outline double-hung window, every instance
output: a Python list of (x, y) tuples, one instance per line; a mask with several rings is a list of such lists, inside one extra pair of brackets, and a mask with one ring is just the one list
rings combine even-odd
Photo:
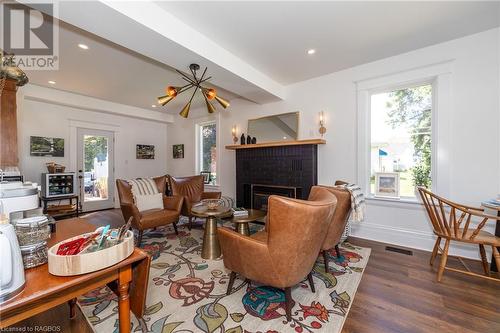
[(431, 188), (432, 180), (431, 175), (432, 155), (432, 137), (433, 89), (431, 84), (425, 83), (370, 93), (369, 98), (369, 126), (370, 131), (369, 176), (369, 194), (374, 196), (413, 199), (416, 195), (416, 185)]
[(206, 176), (210, 184), (217, 185), (217, 149), (216, 145), (217, 129), (216, 122), (208, 122), (197, 125), (197, 129), (198, 146), (197, 170)]

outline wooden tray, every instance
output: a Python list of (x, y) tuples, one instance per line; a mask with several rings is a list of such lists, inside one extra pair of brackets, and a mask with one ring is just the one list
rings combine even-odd
[(48, 267), (49, 273), (59, 276), (67, 276), (78, 275), (96, 271), (113, 265), (125, 259), (133, 253), (134, 249), (134, 236), (132, 231), (128, 231), (123, 241), (117, 245), (94, 252), (75, 255), (64, 256), (55, 254), (60, 244), (74, 239), (80, 238), (80, 236), (73, 237), (58, 243), (51, 247), (48, 251)]

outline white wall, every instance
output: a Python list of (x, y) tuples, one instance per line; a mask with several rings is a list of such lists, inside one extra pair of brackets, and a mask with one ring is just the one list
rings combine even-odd
[[(26, 180), (41, 182), (41, 173), (46, 172), (45, 163), (51, 161), (67, 166), (67, 171), (77, 172), (76, 161), (76, 127), (80, 126), (86, 128), (112, 130), (115, 134), (115, 145), (114, 149), (115, 167), (115, 178), (127, 179), (131, 178), (163, 175), (167, 173), (167, 123), (159, 119), (146, 120), (117, 114), (130, 107), (124, 105), (102, 101), (107, 107), (106, 113), (96, 109), (92, 111), (87, 108), (96, 102), (96, 99), (70, 93), (47, 88), (26, 86), (18, 90), (18, 137), (20, 168)], [(64, 138), (65, 142), (65, 157), (42, 157), (30, 156), (30, 136), (42, 136)], [(155, 146), (155, 160), (144, 160), (136, 159), (136, 144), (147, 144)], [(73, 105), (60, 104), (64, 99), (79, 101)], [(114, 202), (118, 205), (118, 199)], [(47, 97), (42, 100), (41, 96)]]
[[(288, 86), (285, 101), (262, 105), (258, 105), (242, 99), (232, 100), (230, 110), (220, 111), (220, 147), (232, 144), (231, 127), (237, 124), (239, 136), (245, 130), (247, 119), (265, 115), (295, 111), (300, 111), (299, 139), (318, 138), (319, 111), (325, 111), (327, 132), (325, 136), (327, 144), (319, 147), (319, 184), (332, 184), (337, 178), (357, 182), (357, 99), (356, 82), (389, 75), (452, 60), (451, 78), (452, 82), (450, 134), (449, 145), (437, 148), (446, 151), (449, 161), (451, 184), (449, 190), (451, 200), (478, 205), (481, 200), (493, 197), (500, 193), (499, 80), (499, 28), (488, 31), (345, 70)], [(393, 203), (370, 201), (367, 208), (367, 220), (353, 227), (353, 234), (360, 237), (417, 248), (431, 250), (433, 243), (432, 230), (421, 206), (416, 204)], [(235, 196), (235, 151), (219, 149), (220, 185), (224, 195)], [(179, 130), (175, 134), (175, 143), (194, 142), (194, 130)], [(452, 247), (451, 252), (477, 258), (477, 249), (469, 247)], [(186, 160), (180, 169), (169, 161), (169, 168), (172, 174), (186, 171), (191, 161)], [(179, 125), (178, 117), (169, 127), (169, 142), (174, 134), (170, 129)]]

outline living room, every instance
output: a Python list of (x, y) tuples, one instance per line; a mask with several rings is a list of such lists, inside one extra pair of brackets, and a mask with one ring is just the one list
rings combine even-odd
[[(31, 328), (69, 332), (413, 332), (496, 332), (500, 330), (498, 271), (500, 236), (500, 135), (500, 2), (471, 2), (296, 2), (46, 1), (44, 5), (21, 1), (1, 3), (5, 24), (2, 42), (1, 177), (0, 198), (3, 227), (11, 226), (18, 238), (1, 263), (25, 259), (21, 223), (35, 220), (50, 224), (50, 238), (42, 240), (45, 260), (28, 268), (25, 260), (1, 279), (0, 326), (5, 332)], [(63, 254), (67, 242), (80, 238), (90, 249)], [(50, 30), (50, 54), (22, 43), (45, 43)], [(16, 21), (30, 22), (27, 33)]]

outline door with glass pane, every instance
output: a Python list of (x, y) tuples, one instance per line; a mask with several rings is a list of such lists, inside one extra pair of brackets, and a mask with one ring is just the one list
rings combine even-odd
[(91, 211), (112, 208), (114, 207), (114, 133), (107, 131), (79, 128), (77, 134), (78, 140), (77, 144), (78, 154), (77, 158), (79, 177), (82, 208), (83, 211)]

